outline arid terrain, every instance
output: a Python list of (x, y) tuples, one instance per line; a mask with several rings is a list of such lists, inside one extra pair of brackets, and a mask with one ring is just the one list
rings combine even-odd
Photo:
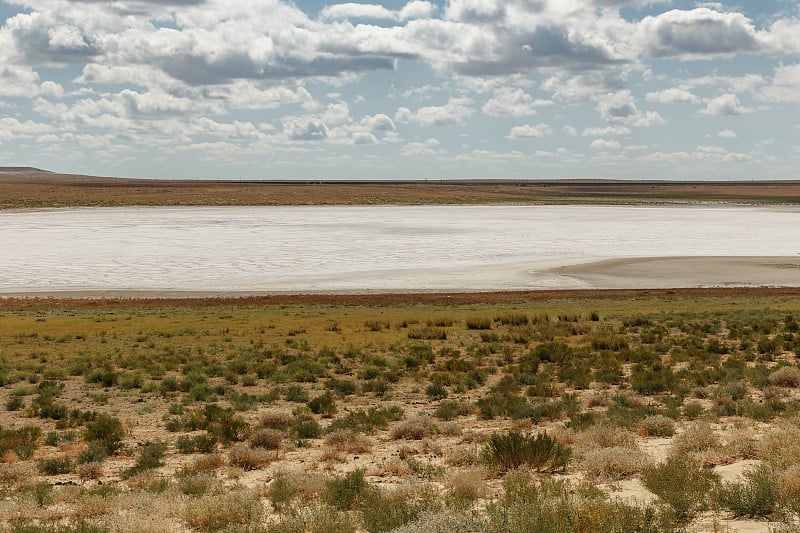
[(800, 326), (800, 304), (795, 289), (702, 290), (293, 296), (208, 300), (102, 300), (8, 299), (0, 301), (0, 474), (2, 527), (10, 531), (513, 531), (796, 531), (800, 514)]
[(697, 202), (771, 203), (800, 204), (800, 181), (709, 182), (627, 181), (599, 180), (419, 181), (398, 182), (394, 181), (324, 182), (313, 180), (307, 182), (245, 181), (146, 180), (57, 174), (34, 169), (0, 168), (0, 208), (31, 208), (40, 207), (161, 205), (180, 206), (215, 205), (358, 205), (393, 204), (560, 203), (605, 203), (618, 204), (641, 203)]
[[(111, 295), (0, 298), (0, 531), (18, 532), (427, 532), (787, 532), (800, 531), (800, 288), (741, 288), (265, 295), (204, 299), (200, 293), (181, 299), (167, 293)], [(0, 169), (0, 209), (72, 206), (485, 203), (665, 203), (674, 202), (797, 203), (800, 199), (800, 183), (630, 183), (626, 182), (309, 184), (152, 181), (56, 175), (33, 170)], [(689, 270), (723, 268), (755, 273), (762, 265), (730, 258), (696, 263), (657, 260), (657, 266), (680, 282)], [(642, 265), (621, 259), (603, 266), (574, 267), (575, 276), (630, 278)], [(779, 266), (796, 269), (795, 261), (783, 260)]]

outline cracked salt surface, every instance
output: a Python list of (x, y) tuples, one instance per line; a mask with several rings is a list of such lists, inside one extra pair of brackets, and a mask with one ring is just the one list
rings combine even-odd
[(0, 293), (124, 290), (138, 291), (281, 292), (400, 290), (476, 290), (591, 287), (599, 285), (559, 272), (556, 268), (617, 258), (732, 256), (783, 257), (780, 269), (797, 278), (796, 260), (800, 251), (800, 209), (783, 207), (705, 206), (543, 206), (207, 207), (87, 208), (0, 212)]

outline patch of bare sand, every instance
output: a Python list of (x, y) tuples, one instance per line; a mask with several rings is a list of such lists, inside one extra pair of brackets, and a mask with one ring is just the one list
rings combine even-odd
[(613, 259), (556, 268), (549, 272), (579, 282), (584, 287), (611, 289), (649, 289), (711, 287), (800, 287), (800, 257), (743, 257), (658, 257)]

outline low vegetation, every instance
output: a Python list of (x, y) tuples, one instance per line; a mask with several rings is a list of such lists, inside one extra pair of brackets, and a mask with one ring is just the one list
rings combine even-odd
[(800, 526), (800, 302), (777, 294), (698, 294), (688, 297), (626, 293), (600, 297), (552, 296), (494, 303), (477, 294), (474, 301), (381, 303), (367, 299), (349, 303), (171, 302), (4, 301), (0, 312), (0, 532), (191, 531), (325, 532), (719, 531), (746, 519), (763, 525), (763, 531), (796, 531)]

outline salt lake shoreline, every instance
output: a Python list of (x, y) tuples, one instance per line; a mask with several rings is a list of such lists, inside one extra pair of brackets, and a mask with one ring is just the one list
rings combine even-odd
[(523, 286), (474, 288), (450, 287), (443, 289), (407, 289), (390, 287), (378, 289), (350, 290), (290, 290), (284, 291), (234, 290), (136, 290), (118, 289), (26, 290), (0, 291), (0, 300), (31, 299), (74, 300), (232, 300), (251, 298), (281, 299), (298, 297), (311, 300), (351, 296), (362, 299), (394, 297), (425, 300), (427, 295), (433, 298), (469, 295), (513, 295), (517, 294), (558, 295), (625, 292), (630, 291), (695, 291), (764, 290), (800, 289), (800, 256), (792, 257), (783, 256), (767, 257), (742, 256), (738, 257), (635, 257), (608, 259), (552, 268), (547, 271), (572, 282), (544, 288)]

